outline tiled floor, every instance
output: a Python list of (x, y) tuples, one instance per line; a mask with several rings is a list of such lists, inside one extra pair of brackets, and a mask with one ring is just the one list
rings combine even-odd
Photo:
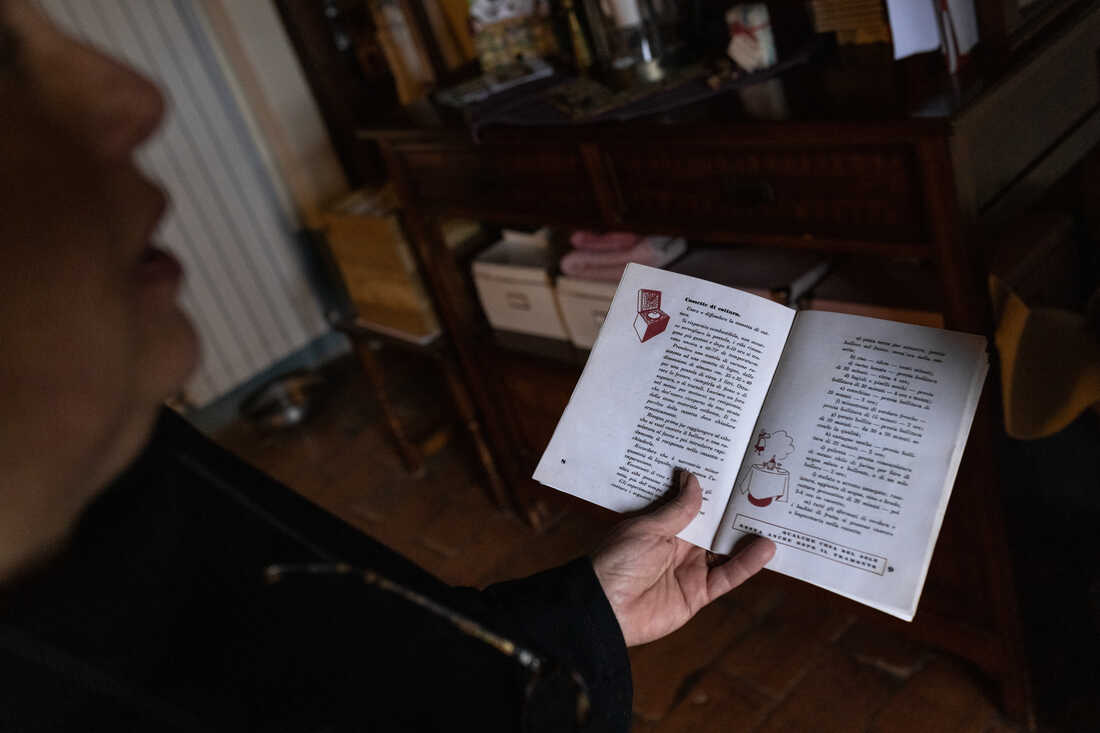
[[(763, 573), (706, 609), (684, 629), (656, 643), (631, 650), (635, 681), (634, 728), (638, 732), (704, 731), (858, 731), (927, 733), (1017, 731), (999, 715), (985, 681), (962, 661), (915, 644), (851, 616), (825, 593)], [(575, 512), (541, 536), (492, 508), (461, 436), (429, 461), (427, 477), (414, 480), (402, 470), (371, 394), (353, 368), (334, 374), (335, 392), (326, 409), (304, 428), (264, 437), (245, 425), (233, 426), (220, 437), (226, 445), (308, 497), (400, 551), (451, 583), (478, 585), (526, 574), (587, 552), (606, 531), (607, 522), (599, 515)], [(399, 401), (411, 422), (448, 402), (429, 366), (402, 364), (399, 371), (406, 387)]]

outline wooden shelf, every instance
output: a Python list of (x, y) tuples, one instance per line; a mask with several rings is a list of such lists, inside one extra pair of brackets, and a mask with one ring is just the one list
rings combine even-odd
[[(483, 129), (479, 145), (457, 128), (364, 132), (380, 146), (410, 222), (410, 231), (484, 425), (488, 444), (508, 486), (511, 508), (538, 528), (570, 501), (533, 483), (530, 473), (572, 392), (583, 362), (574, 354), (541, 352), (530, 344), (498, 343), (488, 328), (470, 283), (468, 254), (448, 253), (437, 228), (440, 216), (459, 215), (493, 222), (679, 234), (708, 243), (706, 249), (720, 254), (730, 244), (804, 250), (869, 262), (869, 277), (883, 270), (885, 258), (921, 260), (934, 285), (912, 291), (900, 302), (942, 313), (947, 328), (990, 334), (991, 324), (986, 295), (985, 234), (993, 209), (1024, 209), (1100, 140), (1100, 86), (1095, 77), (1100, 44), (1100, 3), (1072, 3), (1073, 20), (1030, 44), (1028, 55), (975, 64), (956, 80), (945, 77), (939, 57), (898, 64), (866, 63), (872, 51), (848, 48), (775, 79), (787, 105), (783, 119), (756, 119), (736, 94), (726, 94), (663, 116), (621, 124)], [(1001, 432), (996, 388), (989, 386), (977, 414), (916, 619), (906, 630), (974, 661), (999, 684), (1006, 713), (1029, 726), (1035, 723), (992, 446)], [(897, 284), (871, 296), (871, 304), (890, 305), (904, 288)]]

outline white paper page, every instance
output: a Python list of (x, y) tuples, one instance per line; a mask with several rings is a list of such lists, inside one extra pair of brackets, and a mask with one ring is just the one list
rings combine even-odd
[(939, 24), (934, 0), (887, 0), (888, 16), (894, 49), (894, 58), (899, 59), (916, 54), (939, 49), (941, 44)]
[(987, 369), (984, 337), (836, 313), (804, 311), (798, 315), (728, 507), (715, 542), (716, 551), (728, 552), (747, 531), (768, 536), (777, 541), (778, 551), (767, 567), (829, 589), (907, 620), (912, 618)]
[(952, 25), (958, 44), (958, 53), (963, 54), (969, 53), (979, 40), (979, 30), (976, 15), (974, 0), (947, 0)]
[[(710, 546), (792, 322), (795, 311), (769, 300), (694, 278), (636, 264), (628, 265), (583, 373), (533, 476), (541, 483), (619, 512), (642, 509), (669, 490), (674, 468), (686, 468), (697, 474), (705, 494), (700, 515), (678, 536), (702, 547)], [(660, 310), (653, 311), (653, 292), (660, 292)]]

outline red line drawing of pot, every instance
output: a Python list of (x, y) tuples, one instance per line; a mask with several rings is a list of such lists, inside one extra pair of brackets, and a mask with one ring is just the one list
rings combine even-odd
[(747, 494), (748, 501), (756, 507), (767, 507), (773, 502), (788, 502), (789, 472), (781, 466), (781, 462), (794, 451), (794, 441), (786, 431), (780, 430), (771, 433), (761, 431), (752, 451), (759, 456), (770, 455), (769, 459), (759, 463), (750, 465), (738, 480), (736, 487), (741, 494)]
[(669, 315), (660, 310), (661, 302), (661, 291), (645, 289), (639, 289), (638, 294), (638, 306), (637, 315), (634, 322), (634, 330), (642, 343), (663, 332), (666, 328), (670, 319)]

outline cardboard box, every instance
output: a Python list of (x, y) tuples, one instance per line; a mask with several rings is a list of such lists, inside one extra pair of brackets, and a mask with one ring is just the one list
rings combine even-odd
[(326, 237), (334, 255), (342, 268), (371, 270), (378, 274), (400, 277), (417, 273), (416, 264), (396, 214), (354, 214), (326, 212), (322, 215)]
[(547, 248), (501, 240), (477, 256), (472, 265), (475, 285), (484, 311), (491, 325), (496, 329), (536, 335), (565, 341), (569, 338), (559, 312), (550, 273), (553, 265), (553, 256)]
[(617, 287), (617, 283), (584, 280), (567, 276), (562, 276), (557, 279), (556, 294), (559, 307), (566, 329), (573, 344), (582, 349), (591, 349), (609, 309)]
[(327, 242), (360, 319), (380, 328), (399, 333), (407, 332), (416, 339), (439, 331), (439, 324), (410, 248), (393, 207), (395, 203), (388, 187), (377, 190), (361, 189), (335, 203), (321, 215)]

